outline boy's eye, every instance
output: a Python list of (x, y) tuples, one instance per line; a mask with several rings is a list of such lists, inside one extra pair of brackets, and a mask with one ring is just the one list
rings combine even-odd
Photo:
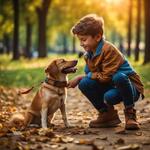
[(81, 41), (86, 41), (86, 39), (82, 39)]

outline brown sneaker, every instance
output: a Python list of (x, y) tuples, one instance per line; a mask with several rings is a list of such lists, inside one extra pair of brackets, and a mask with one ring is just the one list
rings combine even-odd
[(100, 112), (97, 119), (90, 122), (89, 127), (94, 128), (101, 128), (110, 127), (114, 127), (121, 123), (121, 119), (120, 121), (117, 111), (117, 110), (114, 109), (114, 107), (109, 107), (107, 112)]
[(139, 123), (137, 121), (136, 114), (136, 110), (133, 108), (127, 108), (129, 109), (125, 109), (124, 112), (125, 116), (125, 120), (126, 124), (125, 125), (125, 129), (130, 130), (135, 130), (140, 129)]

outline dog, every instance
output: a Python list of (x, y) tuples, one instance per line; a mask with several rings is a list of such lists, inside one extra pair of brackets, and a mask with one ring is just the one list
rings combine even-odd
[(55, 113), (58, 109), (60, 109), (62, 116), (62, 118), (66, 127), (69, 127), (69, 124), (67, 120), (65, 103), (67, 95), (67, 89), (68, 79), (67, 74), (71, 73), (75, 73), (77, 69), (76, 67), (77, 63), (77, 60), (68, 61), (63, 59), (57, 59), (53, 61), (52, 61), (45, 70), (46, 75), (46, 79), (41, 85), (38, 91), (33, 99), (31, 104), (30, 106), (25, 113), (22, 113), (18, 115), (13, 115), (13, 117), (11, 118), (9, 123), (13, 126), (16, 126), (17, 128), (24, 129), (30, 125), (28, 124), (34, 123), (38, 124), (41, 123), (42, 128), (47, 128), (48, 126), (48, 122), (50, 125), (52, 121)]

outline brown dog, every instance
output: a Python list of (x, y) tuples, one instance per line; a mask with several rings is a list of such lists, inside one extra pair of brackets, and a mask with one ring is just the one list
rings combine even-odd
[(39, 123), (41, 119), (41, 124), (42, 128), (47, 128), (47, 122), (51, 123), (52, 120), (55, 112), (59, 109), (61, 110), (62, 117), (65, 125), (66, 127), (70, 127), (69, 126), (66, 115), (65, 102), (67, 94), (66, 88), (67, 86), (68, 81), (67, 74), (76, 72), (76, 68), (73, 68), (77, 65), (77, 60), (69, 61), (67, 61), (63, 59), (56, 59), (45, 69), (46, 77), (46, 78), (45, 82), (41, 84), (41, 86), (39, 90), (36, 94), (30, 106), (26, 112), (24, 113), (26, 114), (20, 114), (20, 117), (14, 115), (10, 121), (10, 124), (13, 126), (17, 125), (18, 129), (20, 127), (26, 128), (30, 123)]

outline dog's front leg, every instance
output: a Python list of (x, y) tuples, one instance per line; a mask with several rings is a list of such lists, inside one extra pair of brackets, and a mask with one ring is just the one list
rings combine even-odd
[(62, 118), (66, 127), (70, 127), (69, 123), (68, 122), (66, 112), (66, 108), (64, 103), (63, 102), (60, 108), (62, 116)]
[(54, 113), (50, 114), (49, 113), (48, 120), (48, 125), (49, 127), (53, 127), (55, 125), (53, 124), (52, 123), (54, 117)]
[(42, 107), (41, 114), (41, 118), (42, 128), (47, 128), (47, 118), (48, 108), (46, 107)]

